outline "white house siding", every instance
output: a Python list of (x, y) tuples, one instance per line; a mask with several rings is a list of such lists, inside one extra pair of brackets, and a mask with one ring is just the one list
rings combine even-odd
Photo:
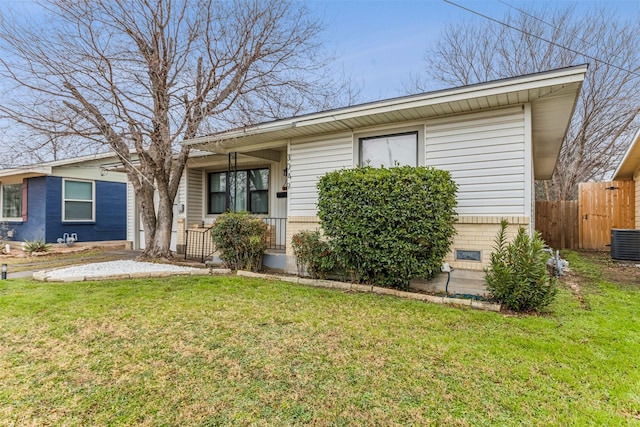
[(309, 142), (291, 143), (289, 150), (289, 188), (288, 192), (289, 204), (289, 217), (317, 216), (318, 191), (316, 186), (319, 178), (328, 172), (340, 169), (353, 167), (353, 144), (351, 134), (347, 134)]
[(280, 161), (277, 163), (272, 163), (270, 166), (270, 177), (269, 182), (270, 198), (269, 217), (278, 218), (286, 218), (287, 214), (287, 198), (277, 198), (276, 195), (278, 192), (282, 192), (284, 187), (288, 184), (284, 172), (287, 167), (287, 155), (284, 150), (281, 154)]
[(137, 209), (135, 201), (135, 194), (133, 186), (130, 182), (127, 182), (126, 187), (127, 206), (126, 221), (126, 229), (127, 227), (126, 235), (127, 241), (131, 242), (132, 248), (139, 248), (138, 238), (137, 237), (138, 231), (138, 227), (136, 219)]
[(511, 108), (427, 121), (426, 130), (426, 165), (450, 171), (453, 179), (458, 185), (458, 206), (457, 211), (460, 216), (529, 216), (530, 210), (527, 194), (530, 190), (526, 175), (531, 160), (526, 160), (525, 137), (525, 116), (522, 106)]
[(189, 227), (199, 223), (203, 220), (204, 212), (203, 200), (205, 200), (204, 187), (204, 175), (202, 170), (198, 169), (187, 169), (186, 176), (186, 194), (189, 196), (186, 199), (185, 217), (186, 227)]

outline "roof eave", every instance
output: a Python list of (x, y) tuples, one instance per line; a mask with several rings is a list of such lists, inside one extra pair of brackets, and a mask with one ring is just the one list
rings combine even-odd
[(538, 87), (576, 82), (582, 82), (587, 69), (587, 65), (581, 65), (567, 68), (462, 87), (368, 103), (344, 108), (274, 121), (240, 129), (236, 129), (183, 141), (182, 144), (214, 152), (213, 145), (224, 151), (223, 142), (231, 140), (240, 140), (249, 137), (268, 133), (272, 135), (272, 140), (281, 139), (287, 139), (288, 135), (294, 133), (293, 130), (310, 126), (333, 123), (352, 118), (375, 114), (382, 114), (386, 112), (447, 103), (475, 97), (489, 96), (525, 90)]
[(0, 179), (5, 178), (19, 178), (23, 179), (28, 178), (43, 176), (47, 176), (52, 174), (52, 167), (48, 166), (33, 166), (35, 167), (14, 168), (10, 169), (0, 170)]
[(622, 160), (613, 174), (613, 180), (629, 180), (633, 178), (635, 171), (640, 165), (640, 130), (639, 128), (632, 140), (632, 141), (625, 154)]

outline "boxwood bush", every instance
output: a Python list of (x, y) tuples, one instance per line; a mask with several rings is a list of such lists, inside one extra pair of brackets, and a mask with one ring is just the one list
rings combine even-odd
[(454, 226), (457, 186), (448, 172), (429, 167), (409, 167), (375, 168), (368, 166), (331, 172), (322, 177), (318, 184), (319, 191), (318, 212), (324, 233), (329, 239), (338, 262), (351, 272), (354, 280), (383, 286), (407, 289), (411, 279), (417, 277), (431, 278), (439, 271), (442, 262), (450, 247), (455, 230)]

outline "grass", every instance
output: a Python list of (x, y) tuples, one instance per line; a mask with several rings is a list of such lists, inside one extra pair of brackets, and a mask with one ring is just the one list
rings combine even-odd
[(0, 281), (0, 425), (154, 425), (206, 426), (227, 425), (447, 425), (462, 426), (507, 425), (640, 425), (640, 292), (637, 287), (603, 281), (599, 261), (569, 253), (570, 261), (582, 281), (581, 296), (563, 288), (550, 313), (540, 316), (515, 316), (449, 307), (368, 294), (346, 293), (282, 283), (233, 277), (205, 277), (55, 284), (18, 280)]

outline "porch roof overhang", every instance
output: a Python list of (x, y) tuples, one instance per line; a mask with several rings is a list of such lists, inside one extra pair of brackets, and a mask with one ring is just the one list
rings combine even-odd
[(97, 160), (108, 159), (114, 157), (114, 155), (110, 153), (102, 153), (98, 154), (84, 156), (60, 160), (45, 162), (38, 164), (17, 167), (0, 170), (0, 179), (24, 179), (28, 178), (53, 175), (55, 168), (69, 166)]
[(31, 167), (25, 167), (0, 170), (0, 181), (4, 179), (10, 179), (14, 180), (30, 178), (42, 176), (47, 176), (52, 174), (53, 168), (49, 166), (33, 166)]
[(493, 109), (516, 105), (531, 104), (532, 118), (532, 145), (535, 179), (550, 179), (555, 167), (563, 140), (570, 122), (588, 65), (580, 65), (556, 70), (433, 92), (390, 99), (269, 122), (183, 141), (183, 144), (202, 150), (220, 154), (235, 151), (270, 148), (281, 146), (293, 139), (324, 135), (376, 126), (463, 114), (480, 110)]
[(640, 128), (634, 136), (623, 158), (614, 173), (613, 180), (629, 180), (633, 179), (634, 174), (640, 165)]

